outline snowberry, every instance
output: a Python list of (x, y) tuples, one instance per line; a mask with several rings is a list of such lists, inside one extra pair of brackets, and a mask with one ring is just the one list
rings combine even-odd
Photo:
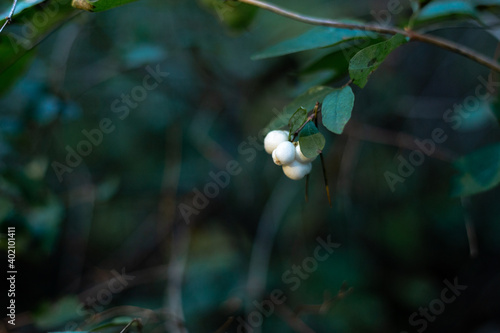
[(304, 155), (303, 154), (300, 149), (300, 143), (297, 143), (297, 146), (295, 147), (296, 151), (296, 160), (299, 162), (306, 164), (312, 162), (316, 159), (316, 157), (312, 158), (309, 158)]
[(278, 165), (286, 165), (292, 163), (295, 159), (295, 147), (293, 143), (289, 141), (285, 141), (285, 142), (280, 143), (273, 152), (272, 155), (274, 163)]
[(283, 166), (283, 171), (285, 175), (289, 178), (293, 180), (298, 180), (302, 179), (305, 175), (309, 174), (312, 168), (312, 164), (310, 163), (306, 163), (308, 164), (301, 163), (295, 160), (291, 163)]
[(279, 144), (288, 141), (288, 137), (289, 133), (287, 131), (279, 130), (276, 130), (269, 132), (266, 136), (264, 140), (264, 146), (267, 153), (270, 154), (276, 149)]

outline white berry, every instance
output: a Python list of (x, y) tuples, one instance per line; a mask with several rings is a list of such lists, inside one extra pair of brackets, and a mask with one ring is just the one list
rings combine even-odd
[(268, 154), (272, 154), (272, 152), (276, 149), (279, 144), (289, 140), (288, 139), (289, 134), (287, 131), (279, 130), (275, 130), (270, 132), (265, 136), (264, 143), (265, 150)]
[(293, 180), (298, 180), (302, 179), (305, 175), (309, 174), (312, 168), (312, 164), (310, 163), (304, 164), (299, 162), (295, 160), (296, 161), (294, 161), (288, 165), (284, 165), (283, 167), (283, 171), (285, 175), (289, 178)]
[(316, 159), (317, 156), (313, 157), (314, 158), (309, 158), (304, 155), (303, 154), (300, 149), (300, 143), (298, 143), (296, 147), (296, 160), (302, 163), (306, 164), (312, 162)]
[(286, 141), (281, 143), (277, 146), (277, 148), (273, 151), (272, 155), (274, 163), (278, 165), (286, 165), (292, 163), (295, 159), (295, 147), (293, 143), (289, 141)]

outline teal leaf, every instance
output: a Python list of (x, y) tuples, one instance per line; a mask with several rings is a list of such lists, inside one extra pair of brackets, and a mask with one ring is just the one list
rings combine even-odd
[(318, 130), (312, 122), (308, 122), (304, 127), (299, 134), (299, 140), (301, 151), (306, 158), (312, 158), (316, 157), (320, 153), (321, 153), (325, 145), (326, 140), (322, 134)]
[(460, 158), (454, 162), (454, 167), (459, 170), (459, 174), (452, 179), (452, 196), (468, 196), (486, 191), (496, 186), (500, 183), (500, 144), (496, 144), (482, 149)]
[(354, 95), (350, 86), (345, 87), (334, 91), (324, 98), (322, 108), (322, 121), (324, 126), (330, 131), (337, 134), (342, 134), (344, 127), (350, 119), (352, 110), (354, 105)]
[(416, 18), (415, 23), (418, 24), (434, 22), (455, 19), (453, 18), (465, 17), (477, 19), (477, 13), (473, 5), (468, 1), (436, 1), (430, 3), (422, 9)]
[(308, 113), (306, 109), (302, 107), (300, 107), (292, 116), (289, 121), (289, 125), (290, 137), (291, 137), (293, 133), (297, 130), (306, 122), (307, 118), (307, 113)]
[(407, 38), (401, 34), (397, 34), (388, 40), (365, 48), (360, 51), (350, 60), (349, 69), (349, 73), (355, 84), (362, 88), (366, 85), (369, 75), (376, 70), (392, 51), (401, 45), (407, 42)]
[(334, 89), (329, 87), (323, 86), (317, 86), (310, 89), (304, 93), (299, 96), (284, 108), (282, 112), (275, 117), (266, 127), (268, 131), (278, 129), (289, 124), (289, 120), (292, 116), (298, 109), (302, 107), (307, 110), (312, 110), (317, 102), (321, 103), (326, 96), (331, 93)]
[(298, 52), (326, 47), (330, 47), (338, 44), (365, 38), (376, 38), (378, 35), (371, 32), (367, 32), (363, 31), (319, 26), (321, 27), (316, 27), (299, 36), (282, 42), (252, 56), (254, 60), (267, 58), (281, 56)]
[(33, 325), (40, 331), (47, 332), (50, 328), (62, 326), (77, 320), (79, 317), (77, 310), (80, 308), (81, 304), (77, 296), (72, 295), (66, 296), (58, 300), (50, 302), (45, 300), (33, 313)]
[(138, 0), (96, 0), (98, 1), (92, 0), (73, 0), (72, 5), (74, 8), (86, 10), (92, 12), (98, 12), (110, 9), (133, 2)]

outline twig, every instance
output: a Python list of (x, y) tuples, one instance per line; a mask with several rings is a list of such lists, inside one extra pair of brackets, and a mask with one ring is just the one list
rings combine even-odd
[(11, 23), (12, 22), (12, 18), (17, 4), (17, 0), (14, 0), (13, 5), (9, 14), (5, 19), (6, 20), (3, 25), (0, 29), (0, 33), (2, 32), (6, 25)]
[(190, 242), (190, 230), (183, 224), (179, 224), (178, 229), (172, 233), (172, 237), (170, 261), (168, 269), (168, 278), (167, 287), (165, 290), (164, 302), (167, 308), (173, 313), (176, 320), (169, 322), (165, 322), (165, 327), (167, 332), (180, 333), (188, 333), (184, 323), (185, 322), (182, 301), (182, 284), (184, 278)]
[[(332, 203), (331, 198), (330, 191), (328, 183), (328, 179), (326, 171), (326, 167), (324, 157), (322, 152), (319, 153), (322, 169), (324, 180), (325, 188), (328, 200), (330, 207), (332, 207)], [(322, 111), (322, 106), (323, 105), (318, 102), (317, 101), (314, 111), (315, 119), (314, 119), (316, 127), (318, 127), (318, 119), (317, 115)], [(349, 83), (345, 84), (348, 85)]]
[(416, 32), (408, 28), (404, 29), (393, 27), (385, 27), (376, 25), (348, 23), (332, 20), (318, 18), (302, 15), (262, 1), (256, 0), (234, 0), (258, 7), (275, 13), (279, 15), (293, 19), (308, 24), (347, 29), (353, 30), (368, 31), (384, 34), (395, 35), (400, 34), (410, 38), (410, 41), (419, 41), (434, 45), (444, 49), (464, 56), (497, 72), (500, 72), (500, 64), (496, 63), (493, 59), (487, 57), (465, 46), (436, 36), (426, 35)]
[(228, 327), (231, 325), (234, 320), (234, 317), (230, 316), (226, 321), (215, 333), (223, 333), (227, 332)]
[(137, 323), (137, 326), (140, 332), (142, 331), (142, 326), (141, 319), (137, 318), (135, 318), (126, 325), (120, 332), (121, 333), (125, 333), (126, 331), (132, 324)]
[(341, 287), (337, 294), (333, 298), (328, 291), (324, 292), (323, 302), (320, 304), (309, 305), (305, 304), (298, 306), (294, 311), (296, 317), (299, 317), (300, 315), (310, 313), (324, 315), (340, 301), (353, 291), (353, 288), (351, 287), (348, 288), (346, 282), (344, 282)]
[(276, 307), (276, 312), (281, 318), (294, 332), (301, 333), (315, 333), (315, 331), (306, 324), (301, 318), (297, 317), (293, 311), (284, 304), (282, 304)]
[(317, 103), (313, 112), (299, 128), (295, 131), (291, 140), (293, 142), (296, 138), (300, 132), (307, 124), (308, 123), (314, 120), (317, 114), (316, 112), (318, 104), (319, 103)]
[[(174, 204), (175, 200), (175, 192), (178, 187), (180, 176), (180, 168), (176, 163), (180, 158), (180, 152), (183, 144), (179, 141), (177, 145), (172, 145), (172, 134), (176, 134), (176, 137), (182, 137), (182, 131), (178, 129), (165, 128), (165, 142), (168, 142), (170, 149), (165, 151), (165, 155), (164, 170), (162, 180), (162, 198), (159, 204), (159, 212), (161, 216), (158, 232), (165, 228), (161, 225), (169, 225), (168, 229), (172, 227), (170, 244), (171, 248), (170, 257), (167, 273), (167, 285), (164, 292), (164, 305), (173, 312), (175, 320), (164, 323), (167, 332), (178, 333), (187, 333), (188, 331), (184, 324), (185, 321), (183, 307), (182, 287), (188, 258), (191, 235), (191, 231), (184, 222), (180, 222), (177, 214), (178, 210)], [(179, 221), (174, 226), (172, 221)]]

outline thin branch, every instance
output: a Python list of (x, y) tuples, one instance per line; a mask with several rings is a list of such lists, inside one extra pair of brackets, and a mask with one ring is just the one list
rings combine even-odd
[(317, 111), (319, 106), (319, 102), (316, 102), (316, 104), (313, 110), (309, 112), (313, 112), (309, 115), (305, 122), (294, 132), (292, 138), (291, 137), (291, 142), (295, 141), (296, 138), (300, 132), (307, 124), (308, 123), (314, 120), (317, 116)]
[(474, 223), (469, 213), (470, 209), (469, 210), (470, 204), (470, 198), (461, 197), (461, 204), (465, 211), (464, 214), (465, 225), (467, 236), (469, 243), (469, 253), (471, 258), (477, 257), (478, 253), (478, 246), (477, 237), (475, 229)]
[(13, 5), (9, 14), (5, 19), (6, 20), (3, 25), (0, 29), (0, 33), (2, 32), (6, 25), (11, 23), (14, 12), (17, 5), (17, 0), (14, 0)]
[(434, 45), (444, 49), (464, 56), (497, 72), (500, 72), (500, 64), (493, 60), (465, 46), (436, 36), (426, 35), (413, 31), (408, 28), (404, 29), (393, 27), (385, 27), (376, 25), (348, 23), (338, 21), (305, 16), (259, 0), (234, 0), (258, 7), (288, 18), (308, 24), (347, 29), (354, 30), (369, 31), (384, 34), (394, 35), (399, 34), (409, 37), (411, 41), (419, 41)]
[[(247, 285), (248, 299), (253, 300), (259, 299), (265, 290), (267, 282), (271, 254), (276, 236), (279, 226), (292, 202), (296, 194), (296, 187), (290, 184), (291, 182), (282, 179), (274, 188), (262, 212), (258, 225), (249, 263), (248, 278)], [(260, 332), (260, 328), (256, 327), (253, 332), (255, 333)]]
[(121, 333), (125, 333), (130, 326), (135, 323), (137, 323), (138, 330), (141, 332), (142, 330), (142, 326), (141, 319), (137, 318), (135, 318), (126, 325), (120, 332)]

